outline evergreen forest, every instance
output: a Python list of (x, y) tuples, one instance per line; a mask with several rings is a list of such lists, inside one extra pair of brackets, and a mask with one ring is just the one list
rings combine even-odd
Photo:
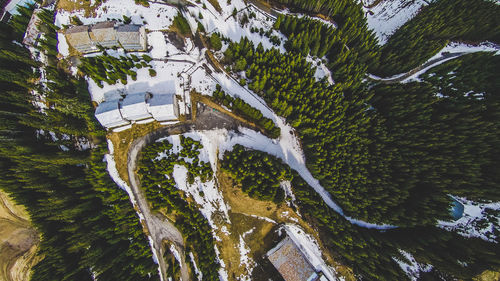
[[(102, 160), (108, 148), (103, 138), (105, 132), (100, 128), (93, 116), (93, 111), (85, 81), (71, 76), (57, 65), (56, 34), (53, 11), (43, 10), (39, 17), (46, 23), (40, 26), (45, 35), (38, 47), (37, 54), (46, 58), (47, 64), (40, 63), (39, 57), (32, 58), (28, 50), (18, 46), (34, 7), (28, 6), (19, 8), (19, 13), (8, 24), (0, 23), (0, 82), (2, 91), (0, 106), (1, 129), (0, 164), (0, 188), (5, 191), (19, 204), (26, 206), (33, 224), (42, 238), (37, 253), (42, 259), (33, 269), (31, 280), (134, 280), (159, 280), (157, 267), (153, 261), (150, 248), (142, 227), (125, 191), (118, 188), (107, 173), (106, 164)], [(39, 95), (45, 95), (45, 104), (38, 99)]]
[[(500, 248), (497, 243), (489, 243), (478, 238), (468, 239), (461, 236), (438, 228), (434, 226), (421, 226), (391, 229), (384, 232), (357, 226), (348, 221), (328, 206), (317, 192), (303, 180), (297, 172), (288, 168), (282, 161), (267, 153), (248, 149), (240, 145), (235, 145), (232, 150), (225, 153), (222, 164), (241, 185), (242, 190), (251, 190), (253, 194), (262, 194), (277, 193), (281, 188), (278, 184), (266, 186), (257, 184), (279, 177), (278, 182), (285, 180), (291, 181), (291, 189), (295, 197), (292, 202), (297, 208), (299, 213), (315, 228), (319, 230), (321, 240), (328, 251), (334, 254), (335, 258), (352, 267), (355, 273), (361, 276), (365, 280), (408, 280), (408, 276), (401, 269), (396, 261), (408, 262), (401, 252), (411, 253), (416, 260), (423, 264), (433, 264), (433, 269), (422, 276), (423, 280), (455, 280), (452, 278), (470, 279), (488, 268), (498, 268), (500, 261), (498, 254)], [(257, 170), (247, 167), (261, 167)], [(241, 156), (245, 156), (245, 161), (241, 161)]]

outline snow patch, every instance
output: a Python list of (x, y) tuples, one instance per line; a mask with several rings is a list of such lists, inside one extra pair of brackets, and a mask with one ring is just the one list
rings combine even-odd
[(438, 221), (437, 226), (446, 230), (455, 232), (465, 237), (477, 237), (490, 242), (497, 242), (498, 229), (500, 229), (500, 202), (484, 203), (480, 203), (469, 200), (463, 197), (452, 197), (464, 206), (464, 212), (462, 217), (455, 221)]
[(397, 258), (393, 257), (393, 260), (396, 262), (412, 281), (417, 281), (420, 275), (420, 272), (428, 272), (433, 268), (432, 265), (422, 264), (418, 263), (411, 254), (403, 250), (399, 249), (400, 254), (407, 260), (403, 261)]

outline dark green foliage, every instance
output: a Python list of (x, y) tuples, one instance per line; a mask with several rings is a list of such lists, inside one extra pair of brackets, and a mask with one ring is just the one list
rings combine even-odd
[(246, 149), (237, 144), (232, 150), (224, 155), (221, 165), (227, 169), (237, 181), (241, 183), (243, 189), (253, 186), (253, 182), (266, 182), (270, 175), (265, 172), (252, 172), (258, 169), (262, 171), (271, 170), (286, 176), (291, 182), (291, 188), (295, 198), (294, 204), (298, 207), (300, 213), (314, 228), (318, 229), (323, 243), (329, 250), (335, 254), (336, 259), (352, 267), (355, 273), (361, 276), (363, 280), (405, 280), (409, 278), (394, 261), (394, 257), (404, 262), (405, 258), (400, 253), (400, 249), (412, 254), (419, 263), (432, 264), (441, 275), (451, 275), (457, 278), (468, 279), (480, 273), (487, 268), (498, 268), (500, 261), (497, 255), (500, 248), (497, 244), (484, 241), (476, 238), (468, 239), (432, 226), (394, 229), (383, 232), (359, 227), (352, 224), (324, 203), (320, 195), (300, 177), (297, 172), (291, 170), (278, 159), (263, 152)]
[[(366, 221), (402, 225), (434, 225), (437, 219), (448, 219), (450, 203), (447, 193), (471, 196), (476, 199), (499, 198), (493, 186), (498, 186), (497, 167), (495, 159), (499, 140), (498, 115), (497, 100), (492, 98), (482, 100), (483, 104), (474, 99), (463, 99), (459, 102), (449, 99), (438, 99), (430, 85), (415, 83), (374, 87), (369, 91), (356, 87), (356, 92), (346, 87), (342, 92), (338, 85), (328, 86), (325, 81), (315, 82), (314, 70), (301, 56), (288, 53), (283, 55), (276, 50), (264, 51), (260, 45), (255, 49), (250, 41), (243, 39), (239, 44), (231, 43), (225, 54), (225, 60), (237, 71), (239, 61), (247, 61), (246, 72), (250, 89), (261, 95), (277, 114), (285, 117), (299, 132), (307, 158), (308, 167), (313, 174), (339, 203), (347, 214)], [(484, 117), (486, 113), (493, 120), (489, 121)]]
[(219, 51), (222, 47), (222, 44), (221, 39), (218, 33), (212, 33), (212, 35), (210, 37), (210, 45), (215, 51)]
[(280, 15), (275, 23), (274, 28), (279, 30), (289, 38), (285, 43), (286, 51), (302, 54), (305, 58), (308, 54), (322, 58), (325, 57), (328, 59), (327, 67), (331, 70), (332, 77), (337, 83), (341, 82), (344, 83), (352, 89), (359, 86), (366, 73), (369, 64), (373, 63), (377, 55), (376, 51), (377, 49), (375, 35), (367, 30), (365, 24), (357, 27), (353, 26), (348, 31), (341, 28), (335, 28), (320, 21), (305, 17), (299, 18), (295, 16), (286, 16)]
[(172, 146), (168, 141), (157, 142), (146, 147), (142, 152), (142, 159), (139, 166), (139, 174), (141, 178), (141, 186), (145, 189), (147, 198), (154, 210), (163, 209), (175, 216), (175, 225), (184, 236), (186, 243), (186, 252), (193, 252), (198, 266), (203, 275), (203, 280), (219, 280), (218, 273), (219, 266), (214, 248), (214, 241), (211, 228), (207, 221), (200, 212), (197, 205), (187, 200), (186, 195), (176, 187), (173, 175), (174, 165), (182, 165), (188, 168), (188, 181), (193, 180), (198, 176), (203, 183), (213, 178), (213, 172), (209, 163), (199, 161), (198, 156), (203, 147), (199, 141), (180, 136), (182, 150), (177, 154), (171, 152)]
[(213, 94), (215, 101), (225, 106), (233, 111), (233, 112), (242, 116), (251, 122), (256, 124), (268, 135), (273, 138), (278, 138), (281, 132), (279, 127), (277, 127), (271, 119), (264, 117), (261, 112), (257, 109), (251, 106), (245, 102), (240, 98), (234, 98), (227, 94), (221, 89), (220, 85), (217, 85), (216, 89)]
[[(0, 53), (7, 51), (16, 56), (0, 57), (1, 69), (12, 71), (19, 80), (35, 81), (30, 67), (43, 67), (48, 82), (43, 87), (35, 82), (0, 81), (2, 90), (0, 119), (2, 144), (0, 148), (0, 188), (10, 194), (17, 204), (25, 205), (32, 221), (42, 238), (37, 253), (42, 259), (33, 269), (31, 280), (158, 280), (157, 267), (153, 261), (148, 242), (126, 193), (115, 185), (106, 171), (106, 163), (102, 161), (106, 146), (82, 152), (74, 143), (74, 139), (101, 135), (105, 132), (97, 127), (84, 80), (77, 80), (55, 66), (56, 59), (53, 55), (55, 30), (50, 28), (53, 20), (53, 12), (45, 10), (40, 13), (43, 21), (50, 19), (50, 23), (41, 25), (45, 30), (45, 38), (39, 48), (48, 58), (48, 64), (42, 66), (35, 62), (29, 63), (29, 52), (11, 41), (20, 36), (12, 32), (12, 28), (0, 23), (2, 42)], [(33, 90), (44, 96), (48, 107), (41, 113), (31, 105), (37, 98), (31, 94)], [(49, 130), (61, 140), (55, 141), (50, 137)], [(65, 145), (68, 151), (61, 151), (59, 145)]]
[(423, 8), (419, 14), (396, 31), (382, 48), (380, 55), (380, 64), (370, 70), (379, 76), (388, 76), (399, 73), (405, 72), (420, 65), (434, 55), (450, 41), (469, 41), (476, 42), (489, 41), (500, 43), (500, 6), (491, 1), (483, 0), (438, 0)]
[[(132, 80), (136, 80), (137, 73), (131, 69), (137, 66), (135, 65), (140, 62), (145, 67), (151, 67), (147, 64), (152, 60), (150, 57), (145, 58), (146, 54), (141, 57), (145, 60), (141, 61), (138, 56), (121, 56), (118, 58), (111, 56), (105, 50), (102, 55), (93, 57), (85, 57), (81, 58), (81, 63), (79, 66), (79, 70), (90, 77), (99, 87), (104, 87), (103, 82), (113, 85), (119, 81), (126, 85), (128, 77), (126, 76), (131, 76)], [(149, 69), (150, 76), (156, 76), (151, 73), (157, 74), (153, 69)]]
[(221, 167), (232, 175), (242, 186), (242, 191), (249, 195), (250, 197), (262, 200), (267, 200), (279, 203), (284, 200), (284, 192), (282, 187), (280, 186), (282, 181), (290, 181), (292, 178), (290, 168), (277, 159), (263, 152), (247, 150), (242, 146), (237, 144), (230, 153), (226, 153)]
[(183, 14), (178, 13), (174, 18), (173, 22), (173, 26), (183, 35), (186, 36), (191, 34), (191, 30), (189, 25), (187, 21), (182, 15)]

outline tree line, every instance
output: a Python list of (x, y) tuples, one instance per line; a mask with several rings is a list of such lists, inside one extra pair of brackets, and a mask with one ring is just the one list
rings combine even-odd
[(213, 98), (217, 103), (222, 104), (233, 111), (235, 113), (242, 116), (246, 119), (258, 125), (262, 129), (264, 133), (268, 135), (272, 138), (278, 138), (281, 132), (280, 128), (276, 126), (272, 120), (263, 116), (261, 112), (257, 109), (253, 107), (240, 98), (234, 98), (224, 92), (218, 83), (215, 90), (212, 95)]
[(153, 59), (145, 54), (140, 57), (133, 54), (129, 56), (121, 56), (117, 58), (108, 54), (105, 49), (101, 47), (102, 55), (91, 57), (85, 57), (81, 58), (81, 64), (77, 67), (81, 72), (88, 76), (100, 87), (104, 87), (103, 82), (105, 82), (110, 85), (115, 85), (119, 80), (123, 85), (127, 84), (129, 75), (133, 81), (137, 81), (137, 72), (131, 69), (135, 67), (136, 69), (149, 68), (150, 76), (154, 77), (156, 73), (148, 63)]

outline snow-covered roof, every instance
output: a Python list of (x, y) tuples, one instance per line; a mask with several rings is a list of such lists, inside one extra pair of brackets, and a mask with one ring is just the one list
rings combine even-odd
[(100, 104), (96, 109), (95, 115), (97, 119), (103, 126), (107, 128), (111, 128), (125, 125), (130, 123), (122, 117), (119, 108), (119, 104), (117, 100), (114, 101), (104, 102)]
[(155, 94), (150, 97), (147, 102), (148, 110), (156, 121), (165, 121), (174, 120), (178, 119), (178, 115), (177, 106), (175, 100), (175, 94)]
[(317, 280), (318, 276), (315, 269), (305, 257), (293, 240), (288, 235), (279, 244), (267, 253), (268, 258), (281, 275), (285, 281), (310, 281)]
[(145, 119), (152, 117), (147, 108), (147, 105), (145, 99), (145, 94), (144, 93), (140, 94), (129, 94), (122, 100), (121, 105), (120, 111), (123, 117), (128, 120), (133, 121)]

